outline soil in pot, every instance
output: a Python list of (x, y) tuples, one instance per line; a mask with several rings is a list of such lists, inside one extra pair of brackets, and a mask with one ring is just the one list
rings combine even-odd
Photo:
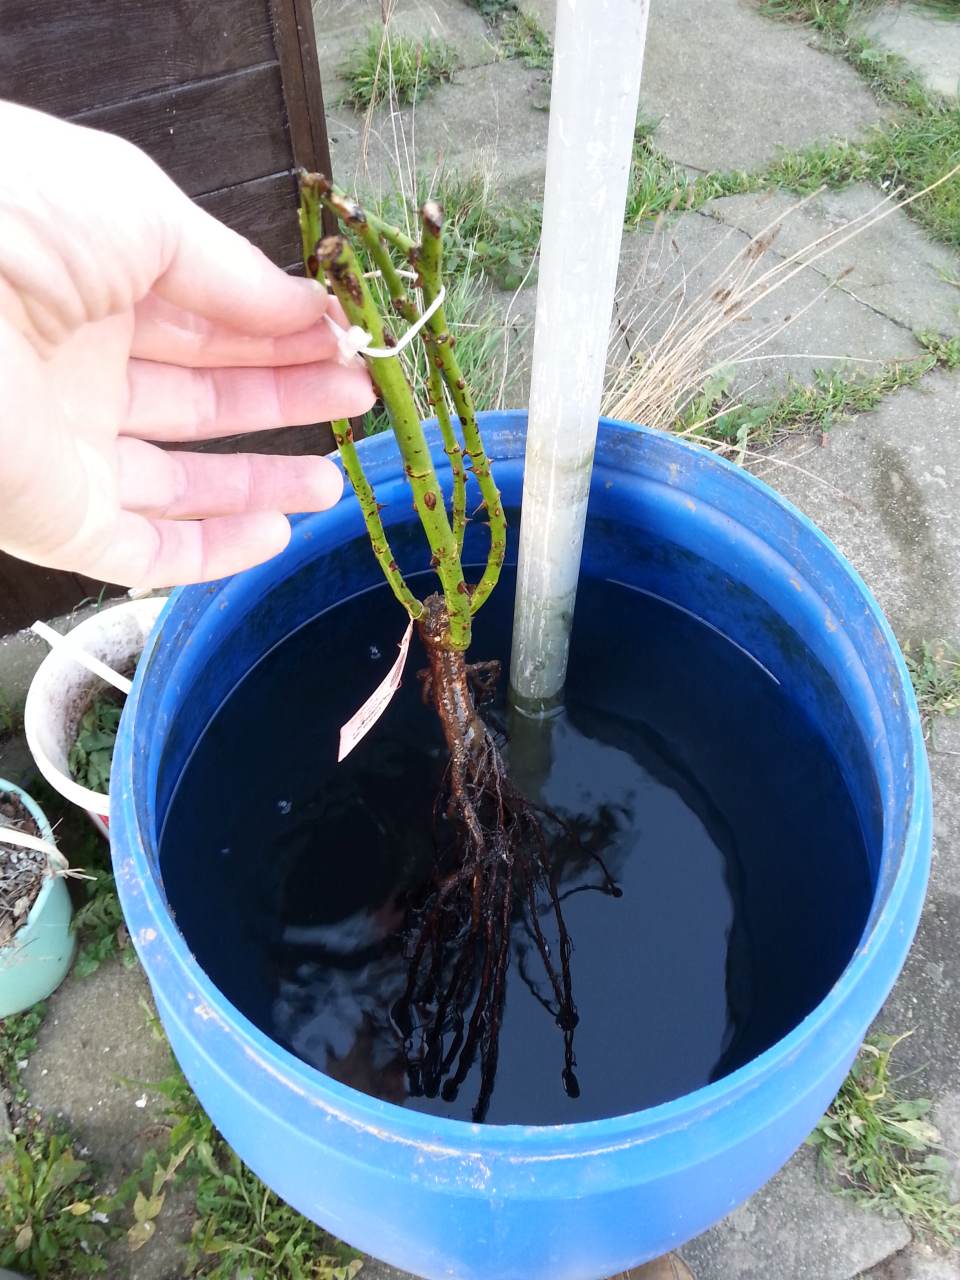
[[(773, 677), (742, 649), (684, 610), (624, 585), (585, 579), (580, 586), (564, 713), (556, 722), (536, 801), (550, 809), (551, 857), (572, 948), (569, 969), (578, 1020), (570, 1036), (557, 1027), (557, 999), (539, 964), (534, 932), (539, 928), (558, 963), (563, 950), (549, 902), (537, 914), (515, 910), (496, 1074), (484, 1119), (493, 1123), (551, 1124), (577, 1122), (634, 1111), (686, 1093), (745, 1064), (794, 1027), (824, 996), (853, 953), (869, 910), (871, 878), (863, 834), (839, 766), (816, 727)], [(457, 979), (455, 955), (437, 975), (434, 1007), (410, 1007), (405, 985), (445, 817), (431, 817), (444, 763), (437, 717), (422, 705), (415, 673), (423, 656), (411, 651), (402, 688), (368, 738), (338, 767), (337, 733), (393, 663), (405, 619), (385, 586), (352, 598), (305, 625), (269, 653), (226, 699), (206, 730), (175, 789), (160, 838), (164, 885), (179, 926), (201, 965), (237, 1008), (294, 1054), (346, 1084), (407, 1107), (469, 1121), (481, 1087), (479, 1062), (463, 1054), (469, 1032), (451, 1011), (438, 1037), (424, 1035)], [(477, 619), (473, 653), (479, 658), (509, 657), (513, 574), (506, 579)], [(487, 716), (506, 731), (502, 688)], [(512, 761), (517, 783), (538, 773), (529, 760)]]
[[(41, 890), (47, 871), (47, 856), (42, 852), (4, 843), (0, 832), (0, 947), (10, 947), (18, 930), (26, 923), (29, 913)], [(32, 816), (17, 796), (0, 792), (0, 826), (7, 826), (41, 838), (42, 833)]]

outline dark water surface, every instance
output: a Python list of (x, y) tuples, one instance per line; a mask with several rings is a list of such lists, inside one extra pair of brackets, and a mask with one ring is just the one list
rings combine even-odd
[[(578, 1099), (562, 1088), (563, 1042), (555, 1022), (538, 1000), (537, 957), (519, 915), (514, 930), (498, 1070), (487, 1122), (541, 1124), (574, 1122), (625, 1113), (684, 1094), (739, 1067), (789, 1031), (826, 993), (851, 955), (869, 910), (870, 884), (861, 829), (838, 768), (815, 729), (770, 675), (734, 644), (689, 614), (631, 588), (587, 579), (581, 583), (564, 714), (553, 723), (550, 744), (515, 733), (508, 748), (514, 777), (534, 799), (577, 827), (583, 841), (601, 852), (623, 896), (605, 894), (594, 862), (568, 848), (558, 872), (572, 954)], [(415, 672), (424, 660), (414, 639), (403, 686), (375, 729), (343, 764), (336, 765), (338, 729), (386, 674), (403, 631), (405, 617), (385, 586), (352, 599), (307, 624), (267, 655), (225, 701), (193, 753), (171, 801), (160, 842), (164, 883), (179, 926), (202, 966), (232, 1002), (275, 1040), (329, 1075), (391, 1102), (468, 1120), (478, 1087), (476, 1068), (453, 1103), (409, 1096), (402, 1046), (390, 1014), (406, 983), (401, 930), (412, 891), (427, 880), (432, 864), (431, 812), (444, 764), (438, 725), (420, 702)], [(508, 657), (514, 577), (509, 575), (477, 619), (474, 658)], [(490, 717), (509, 733), (501, 698)]]

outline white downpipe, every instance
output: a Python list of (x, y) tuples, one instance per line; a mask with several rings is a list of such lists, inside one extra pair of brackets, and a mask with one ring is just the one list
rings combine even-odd
[(547, 155), (544, 215), (536, 315), (511, 670), (511, 687), (518, 706), (531, 712), (548, 709), (561, 691), (565, 676), (618, 266), (648, 14), (649, 0), (558, 0)]

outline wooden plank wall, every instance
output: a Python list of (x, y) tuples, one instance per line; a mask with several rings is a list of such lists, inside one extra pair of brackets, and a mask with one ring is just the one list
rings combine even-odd
[[(35, 0), (0, 0), (0, 96), (77, 122), (119, 134), (143, 148), (202, 206), (253, 241), (279, 266), (296, 270), (299, 265), (294, 166), (331, 171), (310, 0), (70, 0), (65, 4), (37, 4)], [(82, 598), (98, 594), (102, 585), (75, 575), (36, 568), (0, 554), (0, 634), (70, 609)], [(333, 443), (326, 425), (220, 440), (201, 447), (221, 452), (244, 448), (276, 453), (328, 452)]]

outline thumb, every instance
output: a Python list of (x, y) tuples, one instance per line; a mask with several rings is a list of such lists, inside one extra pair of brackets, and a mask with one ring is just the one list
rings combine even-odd
[[(276, 336), (299, 332), (315, 324), (328, 309), (330, 298), (323, 285), (313, 280), (292, 276), (278, 268), (256, 247), (185, 197), (176, 201), (171, 214), (175, 249), (166, 269), (154, 286), (154, 292), (177, 306), (250, 335)], [(295, 213), (291, 207), (291, 241), (296, 241)]]

